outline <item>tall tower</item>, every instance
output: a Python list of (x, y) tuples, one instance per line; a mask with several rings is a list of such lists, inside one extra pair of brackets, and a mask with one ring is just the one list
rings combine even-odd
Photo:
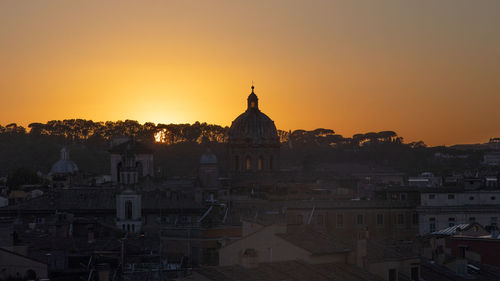
[(198, 172), (198, 176), (200, 183), (203, 188), (212, 188), (220, 186), (218, 180), (219, 175), (217, 159), (216, 155), (212, 152), (210, 148), (208, 148), (203, 154), (200, 159)]
[(120, 186), (116, 198), (116, 219), (117, 227), (126, 232), (140, 232), (142, 224), (142, 200), (140, 192), (137, 191), (138, 175), (138, 168), (136, 156), (132, 149), (130, 143), (123, 152), (121, 156), (121, 167), (119, 171)]

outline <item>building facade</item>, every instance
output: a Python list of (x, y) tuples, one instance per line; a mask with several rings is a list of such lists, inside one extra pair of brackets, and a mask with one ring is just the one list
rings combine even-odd
[(496, 226), (500, 217), (500, 190), (485, 189), (473, 190), (465, 190), (462, 188), (436, 188), (432, 189), (421, 190), (421, 204), (417, 209), (419, 216), (419, 234), (422, 235), (428, 234), (444, 228), (453, 226), (457, 224), (464, 224), (477, 222), (487, 227)]

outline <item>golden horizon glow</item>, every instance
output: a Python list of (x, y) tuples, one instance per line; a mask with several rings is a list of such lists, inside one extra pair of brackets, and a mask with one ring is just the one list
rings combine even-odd
[(422, 140), (431, 145), (486, 142), (489, 138), (500, 136), (500, 67), (500, 32), (499, 1), (472, 2), (463, 0), (427, 1), (237, 1), (36, 1), (0, 1), (0, 97), (3, 105), (0, 111), (0, 124), (42, 122), (50, 120), (80, 118), (100, 121), (133, 119), (140, 122), (169, 123), (193, 123), (197, 121), (228, 126), (244, 109), (253, 79), (261, 110), (274, 120), (278, 128), (284, 130), (329, 128), (346, 137), (372, 131), (394, 130), (407, 141)]

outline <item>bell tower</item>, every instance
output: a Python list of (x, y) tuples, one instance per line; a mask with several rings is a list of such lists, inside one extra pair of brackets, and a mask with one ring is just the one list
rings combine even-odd
[(131, 147), (130, 142), (126, 147), (121, 156), (121, 161), (122, 165), (119, 171), (119, 177), (120, 181), (119, 190), (116, 197), (116, 223), (118, 228), (125, 232), (140, 232), (142, 224), (142, 200), (140, 192), (137, 191), (138, 175), (138, 169), (136, 156)]

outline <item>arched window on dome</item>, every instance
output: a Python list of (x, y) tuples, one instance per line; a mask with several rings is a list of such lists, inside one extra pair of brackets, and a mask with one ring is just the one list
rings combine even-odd
[(237, 171), (239, 170), (239, 156), (235, 155), (237, 156), (234, 156), (234, 170)]
[(248, 171), (252, 169), (252, 160), (250, 156), (247, 156), (246, 159), (246, 170)]
[(262, 171), (263, 169), (263, 158), (261, 155), (258, 159), (258, 163), (257, 167), (259, 171)]
[(129, 200), (128, 199), (125, 203), (125, 215), (126, 219), (132, 219), (132, 202)]

